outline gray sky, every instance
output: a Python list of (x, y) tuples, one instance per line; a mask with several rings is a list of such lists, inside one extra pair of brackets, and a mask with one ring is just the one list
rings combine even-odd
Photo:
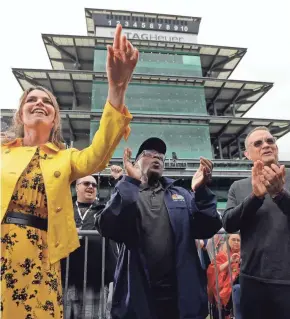
[[(1, 109), (16, 108), (21, 94), (21, 90), (11, 71), (11, 67), (52, 69), (40, 33), (47, 33), (81, 35), (86, 35), (86, 27), (84, 7), (140, 11), (169, 14), (197, 16), (202, 18), (198, 40), (199, 43), (243, 47), (248, 48), (248, 51), (232, 75), (232, 79), (274, 82), (274, 88), (262, 98), (246, 116), (250, 117), (265, 118), (290, 119), (290, 61), (289, 57), (290, 49), (289, 32), (290, 28), (289, 9), (289, 1), (246, 0), (242, 1), (224, 0), (180, 0), (176, 1), (148, 0), (96, 1), (86, 0), (73, 2), (72, 0), (20, 1), (1, 1), (0, 8), (1, 52), (0, 66), (1, 98)], [(285, 160), (290, 160), (290, 133), (277, 142), (280, 148), (280, 159)]]

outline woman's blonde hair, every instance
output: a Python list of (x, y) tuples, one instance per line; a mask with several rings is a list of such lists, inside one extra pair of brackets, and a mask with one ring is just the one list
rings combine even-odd
[(24, 138), (24, 126), (20, 116), (22, 108), (25, 103), (27, 97), (29, 93), (35, 90), (40, 90), (46, 93), (49, 97), (55, 110), (55, 114), (54, 125), (52, 129), (50, 134), (49, 141), (57, 146), (58, 148), (63, 149), (65, 148), (63, 141), (61, 130), (61, 122), (60, 111), (59, 106), (55, 97), (50, 91), (45, 88), (41, 86), (36, 86), (28, 88), (24, 91), (20, 99), (19, 107), (14, 115), (11, 127), (9, 128), (1, 142), (6, 143), (16, 138)]

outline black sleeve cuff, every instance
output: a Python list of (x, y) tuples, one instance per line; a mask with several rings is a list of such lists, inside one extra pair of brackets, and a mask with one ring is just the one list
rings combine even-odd
[(122, 175), (117, 179), (113, 178), (115, 177), (110, 176), (109, 180), (109, 184), (111, 187), (115, 187), (116, 184), (121, 180), (123, 176)]
[(251, 194), (247, 197), (246, 197), (243, 203), (243, 208), (242, 215), (244, 215), (246, 211), (248, 214), (248, 212), (252, 213), (257, 211), (263, 204), (265, 198), (260, 198), (254, 195), (255, 194)]
[(273, 198), (273, 202), (275, 202), (280, 209), (281, 209), (283, 213), (289, 216), (290, 214), (290, 208), (289, 210), (290, 204), (290, 192), (284, 188), (277, 196)]
[(212, 195), (212, 193), (210, 189), (205, 185), (202, 185), (196, 189), (195, 192), (195, 198), (198, 199), (202, 199), (206, 198), (211, 195)]
[(126, 181), (139, 187), (141, 185), (141, 181), (126, 175), (124, 175), (120, 181), (123, 182), (121, 181)]
[(285, 189), (283, 189), (279, 194), (272, 198), (273, 200), (276, 204), (280, 203), (284, 198), (285, 196), (289, 198), (290, 198), (290, 193)]

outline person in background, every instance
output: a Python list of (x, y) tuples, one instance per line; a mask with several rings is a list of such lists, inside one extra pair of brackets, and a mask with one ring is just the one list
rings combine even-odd
[[(220, 298), (221, 306), (222, 318), (229, 319), (231, 314), (233, 313), (233, 305), (231, 297), (232, 291), (232, 284), (237, 282), (239, 276), (240, 270), (240, 234), (233, 234), (229, 236), (228, 240), (230, 251), (230, 261), (227, 252), (227, 243), (224, 244), (223, 248), (216, 256), (215, 261), (212, 261), (207, 270), (208, 284), (208, 291), (209, 299), (214, 308), (214, 319), (219, 319), (218, 308), (218, 302)], [(216, 279), (216, 273), (218, 278), (218, 290), (217, 292)], [(231, 275), (230, 273), (229, 266), (231, 270)], [(232, 275), (232, 278), (229, 276)]]
[[(79, 319), (83, 318), (83, 311), (85, 319), (95, 319), (102, 318), (105, 312), (106, 318), (109, 318), (109, 312), (106, 306), (108, 295), (109, 287), (113, 280), (117, 257), (117, 248), (116, 244), (109, 240), (103, 239), (99, 234), (90, 236), (88, 238), (86, 273), (86, 298), (84, 303), (83, 296), (84, 279), (85, 269), (84, 263), (85, 257), (85, 236), (81, 236), (80, 241), (81, 245), (77, 250), (70, 254), (69, 261), (68, 284), (68, 290), (66, 296), (66, 305), (65, 318), (70, 319)], [(87, 176), (76, 181), (76, 187), (77, 199), (74, 203), (74, 217), (76, 224), (77, 230), (95, 230), (95, 215), (105, 207), (99, 203), (97, 196), (97, 185), (94, 176)], [(103, 240), (105, 240), (105, 263), (104, 282), (105, 286), (102, 288), (102, 268), (103, 252), (102, 250)], [(62, 261), (62, 270), (63, 286), (65, 285), (66, 265), (66, 260)], [(101, 302), (103, 302), (103, 308), (101, 306)], [(100, 312), (103, 309), (104, 313)]]
[(73, 181), (93, 173), (101, 171), (105, 168), (122, 137), (128, 138), (130, 131), (129, 124), (132, 118), (125, 105), (125, 94), (138, 58), (138, 52), (121, 33), (122, 26), (117, 25), (113, 46), (108, 46), (107, 62), (108, 96), (99, 127), (90, 146), (81, 151), (72, 148), (66, 149), (61, 136), (61, 119), (59, 107), (56, 99), (51, 92), (42, 87), (33, 87), (26, 90), (21, 97), (20, 104), (14, 118), (14, 125), (11, 129), (14, 139), (7, 135), (1, 142), (1, 245), (1, 319), (51, 318), (58, 319), (63, 318), (63, 311), (60, 261), (80, 246), (73, 214), (70, 185)]
[(217, 253), (224, 248), (224, 244), (226, 243), (226, 234), (219, 233), (215, 235), (214, 234), (213, 238), (207, 240), (206, 249), (209, 256), (210, 262), (212, 261)]
[(258, 127), (249, 133), (245, 141), (245, 156), (253, 162), (252, 177), (234, 182), (229, 190), (227, 207), (223, 215), (223, 224), (226, 231), (232, 233), (240, 231), (241, 237), (241, 258), (242, 258), (240, 279), (241, 293), (241, 307), (242, 317), (246, 319), (288, 319), (290, 315), (290, 304), (289, 300), (290, 292), (290, 194), (290, 175), (286, 173), (285, 166), (278, 163), (278, 149), (275, 138), (271, 134), (267, 127)]
[(166, 151), (166, 144), (161, 139), (152, 137), (143, 142), (137, 153), (134, 166), (130, 161), (131, 153), (130, 149), (125, 150), (123, 159), (126, 175), (117, 183), (114, 193), (104, 209), (96, 218), (97, 227), (102, 235), (121, 244), (121, 248), (115, 275), (114, 290), (111, 315), (113, 319), (186, 319), (206, 318), (208, 311), (205, 274), (201, 266), (194, 239), (211, 238), (221, 227), (221, 220), (216, 208), (216, 197), (206, 186), (212, 171), (212, 162), (201, 157), (199, 168), (192, 180), (192, 192), (175, 185), (175, 181), (162, 176)]

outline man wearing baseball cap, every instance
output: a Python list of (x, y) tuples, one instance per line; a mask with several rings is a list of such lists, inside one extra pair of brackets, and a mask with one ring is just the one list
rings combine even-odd
[(206, 279), (200, 263), (194, 239), (202, 239), (212, 237), (221, 227), (221, 221), (217, 211), (215, 195), (207, 188), (206, 184), (211, 176), (212, 164), (209, 160), (201, 158), (199, 168), (192, 179), (192, 193), (176, 185), (174, 180), (162, 177), (166, 151), (166, 144), (161, 139), (154, 137), (143, 142), (137, 153), (134, 164), (130, 162), (131, 150), (125, 148), (123, 162), (126, 175), (117, 183), (114, 193), (105, 208), (97, 218), (97, 227), (102, 235), (122, 244), (115, 276), (114, 291), (111, 314), (113, 319), (205, 319), (208, 313), (206, 283)]

